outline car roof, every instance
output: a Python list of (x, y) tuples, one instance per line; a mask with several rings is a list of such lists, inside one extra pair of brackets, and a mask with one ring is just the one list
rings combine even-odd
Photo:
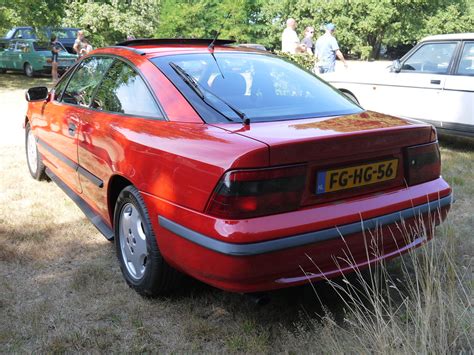
[(454, 34), (446, 34), (434, 35), (423, 38), (420, 42), (430, 41), (447, 40), (474, 40), (474, 33), (456, 33)]
[[(62, 29), (67, 30), (78, 30), (81, 28), (71, 27), (44, 27), (40, 28), (39, 29), (39, 30), (48, 29), (58, 30)], [(27, 29), (31, 30), (34, 28), (31, 26), (15, 26), (11, 28), (16, 30), (19, 29)]]
[(170, 54), (188, 53), (195, 52), (193, 53), (208, 51), (210, 43), (214, 43), (214, 49), (218, 51), (230, 51), (228, 50), (245, 52), (268, 53), (266, 51), (253, 48), (243, 47), (239, 47), (234, 40), (220, 39), (214, 41), (213, 39), (191, 39), (181, 38), (179, 39), (138, 39), (121, 42), (114, 46), (103, 48), (106, 49), (125, 49), (130, 49), (141, 55), (146, 55), (151, 57)]

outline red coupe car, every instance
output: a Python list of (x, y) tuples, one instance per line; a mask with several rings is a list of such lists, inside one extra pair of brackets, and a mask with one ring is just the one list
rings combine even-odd
[(451, 187), (440, 177), (440, 156), (435, 129), (427, 124), (365, 111), (329, 85), (297, 66), (267, 52), (236, 46), (225, 40), (129, 40), (112, 47), (95, 50), (70, 69), (50, 92), (44, 86), (27, 91), (29, 105), (25, 121), (26, 156), (31, 175), (36, 179), (48, 176), (76, 202), (95, 226), (110, 240), (114, 238), (122, 272), (128, 284), (143, 295), (156, 295), (174, 289), (182, 272), (224, 290), (246, 293), (281, 288), (339, 275), (401, 254), (422, 244), (433, 236), (433, 226), (444, 220), (452, 201)]

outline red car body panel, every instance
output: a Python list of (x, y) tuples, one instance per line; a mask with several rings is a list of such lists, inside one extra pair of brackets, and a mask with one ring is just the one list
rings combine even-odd
[[(425, 242), (409, 230), (421, 221), (416, 216), (405, 219), (403, 229), (394, 223), (382, 227), (386, 235), (392, 239), (384, 243), (376, 239), (382, 255), (368, 256), (364, 237), (370, 239), (369, 232), (359, 231), (347, 236), (250, 255), (231, 255), (214, 250), (182, 237), (162, 225), (160, 221), (171, 221), (188, 229), (197, 235), (230, 245), (244, 246), (275, 241), (377, 218), (451, 196), (451, 188), (441, 177), (418, 185), (406, 186), (404, 165), (400, 164), (397, 177), (389, 182), (319, 196), (314, 193), (316, 172), (322, 169), (359, 164), (380, 159), (403, 159), (403, 148), (433, 142), (433, 129), (427, 125), (369, 112), (351, 116), (255, 123), (245, 126), (238, 124), (205, 124), (191, 105), (168, 79), (148, 58), (152, 56), (204, 51), (203, 46), (168, 46), (161, 48), (154, 46), (139, 46), (145, 56), (126, 49), (114, 48), (96, 50), (90, 55), (117, 55), (129, 61), (143, 74), (168, 120), (154, 120), (109, 113), (56, 102), (52, 97), (46, 102), (30, 102), (27, 117), (36, 136), (47, 144), (38, 147), (46, 166), (77, 194), (112, 228), (113, 224), (113, 207), (110, 203), (110, 184), (116, 176), (126, 179), (139, 189), (146, 204), (161, 252), (168, 263), (182, 271), (219, 288), (239, 292), (251, 292), (285, 287), (331, 276), (351, 270), (347, 265), (337, 266), (333, 258), (346, 257), (349, 250), (354, 257), (354, 264), (362, 267), (385, 258), (390, 258)], [(255, 218), (236, 220), (219, 219), (205, 213), (208, 201), (223, 174), (232, 169), (262, 168), (297, 163), (308, 164), (306, 186), (299, 210)], [(429, 211), (422, 214), (424, 224), (439, 223), (447, 214), (450, 204), (445, 204), (439, 212)], [(73, 137), (67, 133), (71, 124), (78, 127)], [(216, 51), (231, 51), (237, 49), (216, 46)], [(60, 151), (67, 159), (59, 159), (53, 150)], [(91, 173), (99, 182), (87, 176)]]

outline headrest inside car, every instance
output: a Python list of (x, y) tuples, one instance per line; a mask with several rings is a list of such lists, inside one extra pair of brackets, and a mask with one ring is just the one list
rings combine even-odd
[(233, 96), (244, 95), (246, 91), (246, 81), (242, 75), (235, 73), (226, 73), (224, 78), (220, 74), (215, 77), (210, 87), (212, 92), (217, 95), (222, 96)]

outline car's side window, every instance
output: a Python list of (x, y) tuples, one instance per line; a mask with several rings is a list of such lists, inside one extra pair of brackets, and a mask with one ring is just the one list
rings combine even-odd
[(448, 69), (457, 44), (456, 42), (450, 42), (446, 43), (428, 43), (423, 45), (402, 64), (402, 71), (444, 74), (448, 72)]
[(25, 42), (17, 42), (16, 48), (15, 51), (18, 52), (23, 52), (23, 50), (25, 46)]
[(74, 73), (62, 95), (61, 101), (65, 103), (88, 107), (90, 106), (92, 97), (97, 86), (113, 60), (112, 58), (100, 57), (91, 57), (84, 60), (79, 67)]
[(11, 50), (15, 52), (20, 52), (21, 50), (21, 48), (23, 44), (22, 42), (14, 42), (12, 45)]
[(68, 73), (63, 76), (59, 82), (54, 88), (54, 100), (57, 101), (61, 101), (62, 97), (62, 94), (69, 80), (69, 79), (74, 71), (72, 68)]
[(29, 43), (21, 43), (20, 45), (19, 43), (18, 49), (22, 52), (26, 53), (30, 51)]
[(456, 73), (460, 75), (468, 75), (473, 76), (474, 74), (474, 42), (465, 42), (463, 50), (460, 59), (457, 71)]
[(117, 60), (111, 67), (101, 84), (93, 100), (92, 107), (96, 109), (111, 112), (140, 116), (145, 116), (159, 118), (163, 117), (153, 97), (139, 74), (128, 65), (121, 61)]

